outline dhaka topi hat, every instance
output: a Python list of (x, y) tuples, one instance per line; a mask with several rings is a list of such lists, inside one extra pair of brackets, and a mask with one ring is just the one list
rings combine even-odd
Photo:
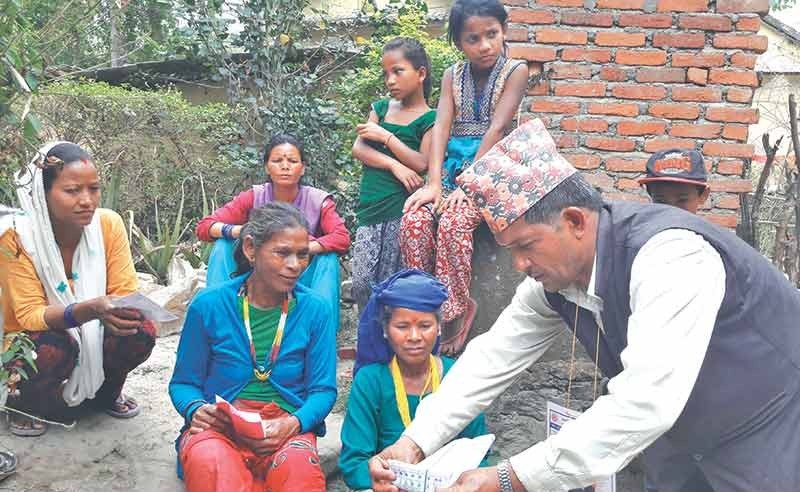
[[(415, 269), (405, 269), (394, 274), (372, 288), (372, 294), (359, 319), (356, 358), (354, 368), (354, 374), (363, 366), (372, 363), (388, 363), (394, 353), (385, 337), (382, 316), (384, 307), (408, 309), (421, 312), (437, 312), (447, 297), (447, 288), (443, 283), (428, 273)], [(438, 351), (438, 338), (433, 351)]]
[(479, 210), (493, 233), (498, 234), (504, 230), (563, 181), (578, 171), (557, 152), (555, 143), (542, 122), (536, 118), (520, 126), (499, 142), (488, 152), (461, 173), (457, 180), (458, 184)]

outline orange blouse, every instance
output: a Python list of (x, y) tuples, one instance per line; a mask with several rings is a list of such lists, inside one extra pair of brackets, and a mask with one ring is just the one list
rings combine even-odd
[[(6, 333), (22, 331), (43, 331), (48, 329), (44, 320), (44, 313), (49, 304), (44, 289), (31, 258), (24, 250), (14, 229), (9, 229), (0, 238), (0, 285), (4, 324)], [(95, 212), (100, 214), (100, 223), (105, 250), (107, 275), (106, 290), (107, 295), (123, 296), (138, 291), (138, 281), (133, 262), (125, 227), (121, 217), (116, 212), (106, 209), (99, 209)]]

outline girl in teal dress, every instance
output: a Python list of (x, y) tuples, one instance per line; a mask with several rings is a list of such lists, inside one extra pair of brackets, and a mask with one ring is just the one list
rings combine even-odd
[(507, 12), (498, 0), (456, 0), (450, 11), (448, 37), (467, 58), (448, 68), (443, 75), (435, 125), (432, 131), (427, 184), (418, 190), (406, 201), (400, 235), (401, 250), (405, 266), (431, 272), (447, 286), (449, 296), (441, 309), (445, 326), (441, 352), (453, 355), (461, 351), (476, 313), (477, 303), (470, 295), (473, 232), (482, 221), (481, 215), (456, 185), (455, 179), (462, 170), (484, 154), (510, 130), (527, 87), (528, 70), (524, 61), (507, 58), (505, 44)]
[[(446, 287), (432, 276), (418, 270), (408, 269), (397, 273), (376, 287), (360, 319), (355, 375), (348, 402), (347, 413), (341, 431), (342, 448), (339, 464), (345, 483), (354, 490), (371, 488), (371, 480), (368, 469), (368, 460), (398, 439), (414, 417), (419, 403), (427, 395), (437, 390), (442, 379), (454, 363), (452, 359), (436, 356), (440, 324), (438, 310), (446, 298)], [(481, 414), (465, 428), (458, 437), (475, 437), (486, 434), (485, 418)]]

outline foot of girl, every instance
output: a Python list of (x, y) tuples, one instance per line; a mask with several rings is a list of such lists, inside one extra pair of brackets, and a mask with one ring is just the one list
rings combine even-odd
[(140, 413), (141, 409), (136, 400), (123, 394), (120, 394), (111, 406), (104, 411), (115, 418), (126, 419), (131, 418), (136, 416)]

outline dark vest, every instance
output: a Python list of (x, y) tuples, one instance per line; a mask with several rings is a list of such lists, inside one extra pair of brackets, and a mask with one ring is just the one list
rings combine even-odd
[[(597, 244), (596, 294), (605, 301), (602, 316), (604, 330), (599, 345), (599, 366), (606, 377), (613, 377), (623, 370), (620, 355), (627, 344), (628, 319), (631, 313), (629, 291), (632, 264), (640, 248), (656, 234), (668, 229), (683, 229), (693, 231), (707, 240), (721, 256), (726, 274), (726, 290), (703, 364), (686, 406), (672, 428), (659, 440), (666, 439), (673, 450), (700, 458), (708, 453), (723, 452), (731, 441), (747, 439), (761, 421), (768, 420), (791, 400), (796, 407), (799, 398), (792, 398), (800, 385), (800, 292), (760, 254), (729, 231), (720, 228), (701, 218), (670, 206), (614, 203), (605, 205), (600, 213)], [(580, 310), (577, 337), (591, 356), (595, 353), (597, 328), (590, 311)], [(548, 301), (572, 329), (576, 306), (559, 294), (547, 293)], [(794, 454), (795, 461), (800, 468), (800, 456)], [(800, 431), (787, 428), (786, 432), (796, 433)]]

